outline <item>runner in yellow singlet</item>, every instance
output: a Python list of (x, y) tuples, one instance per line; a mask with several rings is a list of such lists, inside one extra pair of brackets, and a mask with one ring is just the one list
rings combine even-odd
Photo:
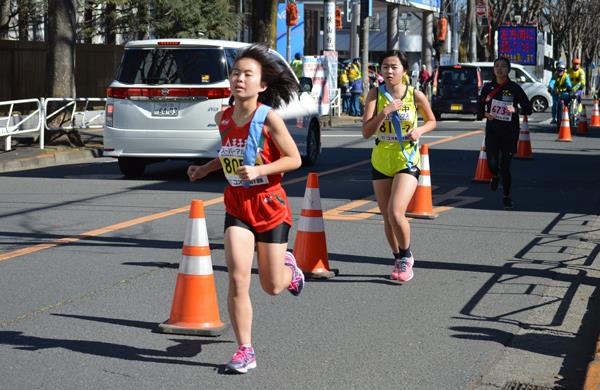
[[(408, 205), (416, 189), (420, 172), (420, 157), (418, 147), (419, 138), (436, 127), (436, 122), (426, 95), (405, 83), (405, 78), (408, 62), (404, 53), (393, 50), (383, 54), (380, 60), (384, 84), (370, 90), (365, 101), (362, 131), (364, 139), (376, 135), (375, 145), (372, 154), (372, 182), (378, 205), (383, 217), (385, 234), (394, 256), (394, 268), (390, 278), (401, 283), (411, 280), (414, 275), (413, 270), (414, 258), (410, 249), (410, 226), (405, 214)], [(418, 110), (426, 122), (422, 126), (418, 126)]]

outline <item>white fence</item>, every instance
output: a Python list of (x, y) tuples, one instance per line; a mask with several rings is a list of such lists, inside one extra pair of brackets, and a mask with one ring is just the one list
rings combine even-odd
[[(0, 102), (0, 110), (4, 106), (9, 106), (7, 116), (0, 117), (0, 139), (4, 137), (4, 150), (8, 151), (11, 150), (12, 135), (40, 132), (40, 148), (43, 148), (43, 131), (39, 131), (42, 127), (43, 113), (42, 105), (39, 99), (23, 99)], [(28, 112), (32, 103), (36, 108), (27, 115), (22, 115), (21, 112), (25, 106)]]
[[(0, 140), (4, 138), (4, 151), (11, 151), (12, 136), (16, 136), (31, 133), (38, 133), (40, 149), (44, 149), (44, 130), (52, 131), (78, 129), (85, 129), (102, 128), (104, 124), (104, 106), (107, 98), (41, 98), (39, 99), (26, 99), (0, 102), (0, 112), (5, 112), (4, 107), (8, 106), (7, 116), (0, 116)], [(64, 113), (58, 127), (50, 127), (49, 122), (53, 123), (53, 118), (57, 119), (60, 113)], [(53, 111), (49, 113), (49, 106)]]

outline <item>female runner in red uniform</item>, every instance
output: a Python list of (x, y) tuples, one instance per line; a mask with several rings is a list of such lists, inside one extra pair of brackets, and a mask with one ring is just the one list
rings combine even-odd
[[(252, 307), (249, 293), (252, 263), (256, 244), (259, 277), (263, 291), (275, 296), (286, 288), (294, 295), (300, 294), (304, 284), (304, 276), (298, 267), (292, 253), (286, 251), (291, 221), (291, 214), (286, 194), (280, 183), (284, 172), (296, 169), (301, 165), (301, 158), (295, 143), (280, 116), (273, 110), (268, 110), (263, 119), (257, 117), (270, 106), (277, 109), (283, 102), (288, 103), (298, 88), (298, 83), (288, 70), (281, 68), (265, 46), (256, 44), (242, 50), (235, 60), (229, 79), (234, 105), (216, 114), (215, 120), (219, 125), (222, 142), (219, 157), (201, 166), (193, 165), (188, 168), (189, 181), (201, 179), (211, 172), (222, 169), (229, 183), (225, 190), (224, 201), (226, 210), (224, 246), (229, 275), (228, 310), (239, 347), (226, 367), (226, 372), (245, 373), (256, 366), (255, 354), (251, 343)], [(253, 133), (253, 125), (259, 130)], [(255, 133), (255, 142), (250, 140)]]

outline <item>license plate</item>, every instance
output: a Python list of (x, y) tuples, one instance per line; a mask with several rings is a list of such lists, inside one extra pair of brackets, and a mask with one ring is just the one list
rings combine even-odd
[(461, 104), (452, 104), (450, 108), (452, 112), (453, 111), (461, 111), (463, 109), (463, 105)]
[(153, 105), (152, 116), (161, 117), (174, 117), (178, 116), (179, 108), (178, 103), (168, 102), (154, 102)]

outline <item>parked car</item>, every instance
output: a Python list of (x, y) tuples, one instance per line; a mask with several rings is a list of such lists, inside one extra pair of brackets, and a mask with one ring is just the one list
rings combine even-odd
[[(552, 100), (551, 96), (548, 91), (546, 85), (538, 79), (530, 74), (521, 64), (511, 64), (511, 69), (509, 73), (509, 78), (519, 84), (524, 90), (532, 104), (534, 112), (543, 112), (549, 107)], [(481, 77), (484, 83), (493, 80), (494, 76), (493, 69), (493, 62), (475, 62), (463, 65), (478, 66), (481, 72)]]
[(480, 72), (478, 66), (466, 65), (449, 65), (447, 66), (439, 66), (435, 71), (433, 77), (433, 86), (431, 104), (432, 110), (437, 120), (441, 119), (443, 113), (466, 114), (471, 114), (476, 115), (478, 107), (478, 95), (482, 84)]
[[(126, 44), (123, 56), (115, 78), (107, 90), (106, 119), (104, 130), (104, 155), (118, 158), (119, 168), (125, 176), (142, 176), (147, 164), (168, 159), (183, 159), (192, 160), (216, 157), (220, 146), (220, 136), (214, 119), (216, 112), (227, 107), (231, 93), (228, 80), (229, 72), (239, 50), (250, 44), (241, 42), (201, 39), (159, 39), (132, 41)], [(300, 78), (300, 90), (291, 102), (276, 111), (284, 120), (301, 153), (305, 166), (314, 164), (321, 150), (321, 133), (317, 102), (311, 95), (312, 83), (310, 78)], [(277, 62), (295, 78), (294, 73), (282, 56), (275, 51), (271, 51)]]

